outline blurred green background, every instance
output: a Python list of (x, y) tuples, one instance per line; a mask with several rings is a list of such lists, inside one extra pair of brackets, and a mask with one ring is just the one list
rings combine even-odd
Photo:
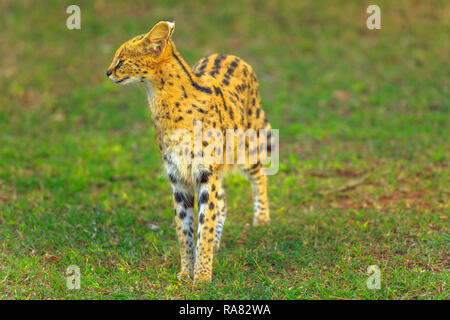
[[(449, 127), (449, 25), (450, 7), (448, 1), (152, 1), (0, 1), (0, 66), (0, 298), (19, 299), (162, 299), (184, 298), (311, 299), (443, 299), (449, 297)], [(139, 85), (119, 87), (104, 76), (116, 49), (129, 38), (148, 31), (155, 22), (171, 17), (176, 19), (174, 41), (187, 62), (192, 65), (207, 53), (218, 52), (237, 55), (250, 63), (259, 75), (263, 105), (274, 128), (280, 128), (280, 172), (269, 180), (272, 225), (264, 228), (251, 228), (252, 208), (250, 185), (238, 175), (226, 178), (228, 213), (221, 250), (215, 258), (213, 283), (200, 289), (176, 279), (179, 257), (172, 213), (171, 194), (155, 144), (144, 88)], [(66, 29), (66, 7), (74, 3), (81, 7), (81, 30)], [(367, 5), (376, 3), (381, 9), (382, 30), (367, 30)], [(81, 290), (67, 290), (65, 268), (74, 264), (81, 268)], [(381, 270), (381, 290), (371, 290), (366, 287), (368, 265), (378, 265)]]

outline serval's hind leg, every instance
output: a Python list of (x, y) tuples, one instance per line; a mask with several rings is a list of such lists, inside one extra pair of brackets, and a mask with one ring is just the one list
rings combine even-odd
[(269, 209), (269, 205), (267, 191), (267, 179), (266, 175), (262, 174), (261, 171), (262, 166), (259, 162), (253, 165), (245, 165), (240, 169), (245, 173), (252, 185), (253, 194), (254, 202), (254, 214), (253, 225), (257, 226), (270, 223)]
[(217, 202), (217, 213), (215, 230), (214, 241), (213, 252), (217, 252), (220, 246), (220, 243), (224, 225), (226, 217), (226, 206), (224, 190), (221, 179), (217, 184), (217, 190), (215, 190), (216, 194)]

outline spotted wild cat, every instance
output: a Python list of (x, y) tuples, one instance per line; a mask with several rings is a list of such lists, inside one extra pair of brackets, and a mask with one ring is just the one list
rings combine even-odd
[[(208, 163), (183, 161), (179, 153), (180, 140), (173, 135), (178, 130), (183, 130), (193, 137), (196, 123), (201, 123), (203, 130), (199, 135), (203, 140), (199, 150), (189, 139), (185, 144), (191, 158), (204, 155), (209, 146), (207, 133), (216, 131), (224, 137), (228, 128), (236, 131), (270, 129), (270, 126), (261, 107), (257, 78), (252, 68), (240, 58), (231, 55), (213, 54), (201, 59), (195, 67), (191, 69), (180, 55), (171, 39), (175, 24), (173, 20), (159, 21), (147, 34), (139, 35), (124, 43), (116, 52), (112, 62), (107, 71), (107, 76), (116, 83), (125, 84), (142, 81), (146, 87), (158, 147), (163, 159), (173, 191), (174, 212), (181, 256), (181, 271), (178, 275), (179, 279), (192, 278), (195, 283), (211, 281), (212, 273), (213, 252), (219, 248), (226, 212), (226, 208), (222, 183), (223, 174), (232, 167), (238, 167), (249, 179), (252, 185), (254, 198), (254, 225), (270, 223), (266, 176), (261, 172), (262, 166), (263, 149), (270, 151), (270, 136), (256, 135), (256, 142), (262, 149), (252, 148), (255, 137), (248, 136), (241, 147), (237, 144), (226, 152), (213, 148), (212, 154), (222, 161), (226, 155), (239, 150), (243, 150), (248, 155), (244, 163), (235, 164), (219, 161)], [(198, 215), (197, 244), (194, 248), (194, 199), (197, 192)], [(256, 154), (256, 160), (252, 163), (247, 158)], [(216, 142), (224, 143), (218, 137)]]

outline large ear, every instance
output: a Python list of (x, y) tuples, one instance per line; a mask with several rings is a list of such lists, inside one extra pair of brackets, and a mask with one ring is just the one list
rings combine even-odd
[(142, 40), (144, 46), (144, 50), (148, 53), (155, 54), (153, 55), (159, 56), (164, 50), (173, 32), (175, 27), (175, 23), (173, 19), (162, 21), (158, 22), (144, 37)]

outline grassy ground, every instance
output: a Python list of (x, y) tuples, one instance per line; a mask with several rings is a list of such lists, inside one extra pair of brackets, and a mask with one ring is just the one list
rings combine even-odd
[[(199, 3), (166, 1), (159, 5), (149, 2), (76, 1), (82, 10), (82, 30), (66, 30), (66, 7), (74, 1), (1, 1), (0, 76), (0, 298), (27, 299), (159, 299), (163, 298), (332, 299), (444, 299), (449, 297), (449, 119), (449, 5), (444, 1), (377, 1), (382, 11), (382, 30), (374, 31), (366, 29), (366, 1), (278, 1), (203, 1)], [(202, 56), (215, 51), (235, 54), (247, 60), (259, 74), (264, 105), (274, 128), (280, 128), (280, 172), (270, 178), (272, 226), (256, 229), (251, 227), (252, 205), (249, 183), (237, 175), (226, 178), (229, 213), (221, 250), (215, 258), (213, 283), (201, 289), (175, 279), (180, 264), (171, 206), (171, 194), (154, 141), (144, 89), (139, 86), (120, 87), (107, 80), (104, 74), (116, 48), (124, 41), (149, 29), (157, 20), (174, 16), (178, 24), (173, 38), (187, 61), (192, 65)], [(67, 290), (65, 268), (78, 264), (82, 274), (80, 290)], [(371, 290), (366, 287), (368, 265), (378, 265), (381, 270), (381, 290)]]

